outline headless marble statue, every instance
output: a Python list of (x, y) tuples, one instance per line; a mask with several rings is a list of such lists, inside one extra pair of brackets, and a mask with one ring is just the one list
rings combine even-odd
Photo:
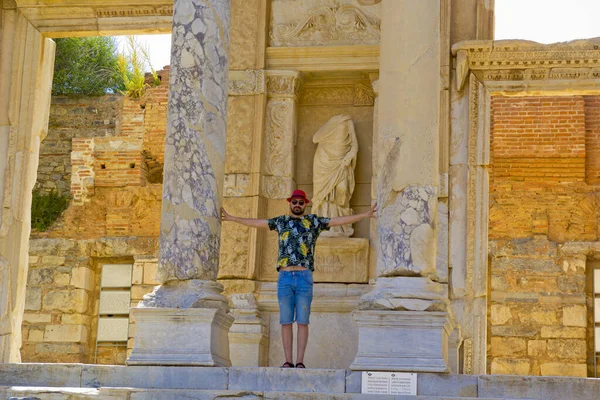
[[(352, 215), (353, 211), (350, 207), (350, 202), (355, 186), (354, 172), (358, 150), (358, 145), (353, 122), (350, 116), (344, 115), (339, 115), (333, 117), (313, 135), (313, 142), (317, 144), (317, 149), (314, 156), (313, 173), (313, 200), (312, 213), (328, 217), (334, 217)], [(321, 236), (338, 236), (349, 237), (354, 233), (351, 225), (343, 225), (323, 232)]]

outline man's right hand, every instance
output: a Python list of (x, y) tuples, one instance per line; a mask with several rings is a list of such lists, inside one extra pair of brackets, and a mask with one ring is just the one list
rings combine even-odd
[(223, 207), (222, 206), (220, 210), (221, 212), (221, 221), (234, 221), (233, 217), (229, 214), (227, 213)]

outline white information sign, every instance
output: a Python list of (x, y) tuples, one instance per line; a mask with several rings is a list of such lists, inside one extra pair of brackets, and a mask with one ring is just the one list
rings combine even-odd
[(404, 395), (417, 395), (417, 373), (379, 372), (370, 372), (366, 371), (362, 373), (362, 388), (361, 393), (366, 394), (381, 394)]

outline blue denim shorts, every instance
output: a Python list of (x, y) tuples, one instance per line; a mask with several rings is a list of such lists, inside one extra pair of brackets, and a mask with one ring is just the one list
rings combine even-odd
[(294, 322), (305, 325), (309, 324), (310, 309), (313, 296), (313, 278), (312, 271), (308, 270), (298, 271), (280, 271), (277, 285), (278, 299), (280, 311), (280, 325), (291, 324)]

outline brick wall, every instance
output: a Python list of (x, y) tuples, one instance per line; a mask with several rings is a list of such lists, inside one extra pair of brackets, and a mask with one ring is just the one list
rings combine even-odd
[(575, 241), (596, 241), (598, 237), (598, 191), (594, 185), (600, 176), (600, 98), (584, 96), (512, 98), (496, 96), (492, 98), (489, 239), (490, 243), (490, 296), (488, 328), (488, 368), (494, 374), (545, 375), (567, 375), (586, 376), (587, 343), (593, 339), (586, 332), (587, 322), (585, 256), (561, 255), (561, 243)]
[(62, 96), (52, 96), (49, 119), (48, 133), (45, 139), (41, 142), (40, 155), (36, 188), (46, 191), (55, 190), (61, 193), (68, 193), (71, 179), (71, 141), (74, 137), (81, 138), (113, 136), (116, 128), (118, 111), (121, 107), (121, 96), (113, 95), (98, 97), (82, 97), (74, 98)]

